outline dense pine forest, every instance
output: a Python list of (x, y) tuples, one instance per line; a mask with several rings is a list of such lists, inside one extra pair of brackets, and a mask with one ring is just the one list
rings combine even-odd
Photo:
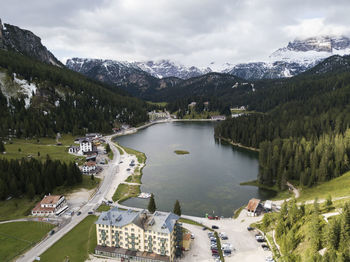
[(24, 195), (31, 199), (36, 195), (39, 195), (51, 193), (53, 189), (59, 186), (72, 186), (82, 182), (82, 175), (78, 167), (72, 162), (68, 164), (57, 160), (54, 161), (47, 157), (46, 161), (42, 162), (35, 159), (26, 160), (28, 159), (12, 160), (0, 159), (0, 200), (3, 200), (10, 196), (13, 197), (19, 197)]
[(126, 123), (132, 125), (136, 125), (148, 120), (147, 113), (147, 104), (140, 100), (126, 96), (122, 91), (97, 82), (67, 69), (45, 64), (17, 53), (0, 50), (0, 70), (6, 73), (8, 83), (16, 77), (37, 85), (37, 92), (33, 95), (30, 107), (26, 108), (24, 98), (8, 98), (0, 92), (0, 115), (1, 119), (0, 136), (14, 135), (18, 137), (36, 137), (53, 136), (56, 132), (66, 133), (71, 132), (75, 135), (87, 132), (110, 132), (112, 127), (117, 123)]
[[(326, 181), (338, 176), (349, 170), (348, 159), (350, 155), (349, 141), (350, 109), (348, 104), (350, 100), (350, 72), (335, 71), (322, 74), (312, 74), (308, 72), (303, 75), (290, 79), (266, 81), (257, 83), (257, 91), (241, 98), (243, 103), (247, 102), (248, 108), (259, 113), (245, 115), (241, 117), (230, 119), (217, 126), (215, 130), (215, 136), (226, 138), (243, 145), (256, 148), (260, 148), (259, 169), (259, 182), (269, 185), (277, 183), (283, 190), (285, 180), (298, 180), (302, 185), (311, 186), (317, 182)], [(323, 63), (327, 64), (327, 60)]]

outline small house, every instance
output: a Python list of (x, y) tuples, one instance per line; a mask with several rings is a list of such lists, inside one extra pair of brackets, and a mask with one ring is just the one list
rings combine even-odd
[(83, 173), (92, 173), (96, 171), (96, 162), (92, 161), (89, 161), (85, 163), (82, 168)]
[(255, 216), (259, 215), (259, 211), (258, 208), (260, 204), (260, 201), (262, 200), (258, 199), (252, 198), (249, 202), (246, 208), (247, 212), (247, 215), (250, 216)]

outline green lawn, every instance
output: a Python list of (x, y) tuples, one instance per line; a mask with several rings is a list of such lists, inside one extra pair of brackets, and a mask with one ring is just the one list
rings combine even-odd
[(46, 223), (36, 222), (14, 222), (12, 223), (0, 224), (0, 261), (10, 261), (34, 245), (42, 239), (54, 226), (50, 224)]
[(131, 154), (136, 156), (139, 163), (142, 164), (140, 163), (145, 163), (146, 161), (146, 155), (143, 153), (133, 149), (122, 146), (121, 146), (125, 151), (127, 154)]
[(190, 219), (184, 218), (181, 217), (178, 221), (181, 223), (185, 223), (201, 227), (206, 227), (208, 230), (213, 231), (212, 229), (202, 224)]
[(333, 198), (346, 196), (350, 196), (350, 172), (348, 172), (343, 175), (339, 177), (318, 185), (311, 188), (304, 188), (300, 190), (301, 196), (300, 194), (300, 198), (298, 198), (298, 202), (308, 200), (312, 200), (316, 198), (321, 199), (326, 199), (329, 194)]
[(220, 112), (218, 111), (211, 112), (205, 111), (198, 113), (193, 110), (192, 109), (190, 113), (183, 116), (183, 119), (209, 119), (212, 117), (210, 116), (220, 115)]
[(0, 156), (9, 159), (18, 159), (31, 157), (39, 159), (44, 160), (46, 159), (46, 155), (50, 155), (51, 159), (56, 159), (67, 162), (74, 161), (79, 161), (85, 157), (78, 157), (68, 154), (68, 147), (74, 143), (74, 138), (70, 135), (63, 135), (59, 141), (63, 144), (59, 146), (56, 143), (56, 139), (49, 138), (29, 139), (13, 139), (10, 144), (8, 140), (5, 146), (6, 154), (3, 154)]
[(141, 178), (142, 176), (134, 174), (135, 175), (131, 175), (125, 180), (126, 182), (135, 183), (141, 184)]
[(140, 186), (136, 185), (120, 184), (119, 185), (112, 198), (114, 200), (112, 201), (117, 201), (122, 202), (132, 197), (136, 197), (141, 193), (140, 188)]
[[(27, 198), (23, 198), (15, 199), (0, 201), (0, 221), (15, 219), (25, 217), (29, 215), (31, 210), (36, 204), (40, 199), (37, 195), (32, 201)], [(83, 176), (83, 181), (81, 184), (70, 187), (60, 187), (55, 189), (52, 193), (55, 194), (67, 194), (79, 189), (83, 188), (88, 190), (92, 189), (96, 187), (101, 180), (95, 177), (95, 181), (91, 180), (89, 176)]]
[(96, 187), (97, 187), (101, 180), (100, 179), (95, 177), (93, 181), (89, 175), (83, 175), (82, 177), (83, 179), (81, 184), (79, 184), (72, 186), (68, 187), (62, 186), (63, 187), (58, 187), (55, 189), (54, 190), (52, 194), (67, 194), (75, 191), (81, 189), (85, 189), (90, 190)]
[(111, 206), (105, 204), (101, 204), (96, 210), (98, 212), (102, 212), (109, 211), (111, 208)]
[(80, 223), (68, 233), (41, 255), (41, 261), (56, 262), (60, 262), (65, 261), (66, 258), (69, 258), (69, 261), (80, 262), (86, 261), (90, 253), (94, 253), (94, 249), (97, 243), (96, 228), (94, 223), (98, 218), (95, 216), (89, 216)]
[(21, 218), (29, 215), (31, 210), (36, 204), (40, 199), (37, 197), (32, 200), (30, 200), (27, 198), (15, 199), (0, 201), (0, 221), (2, 221)]
[(147, 101), (148, 104), (153, 105), (159, 106), (162, 107), (166, 107), (168, 103), (166, 102), (155, 102)]
[(115, 142), (115, 146), (116, 146), (121, 156), (122, 155), (124, 154), (124, 151), (122, 150), (120, 145), (119, 144)]

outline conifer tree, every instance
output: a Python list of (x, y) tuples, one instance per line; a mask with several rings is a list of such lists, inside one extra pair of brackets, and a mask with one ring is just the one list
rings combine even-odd
[(181, 216), (181, 209), (180, 204), (178, 200), (176, 200), (173, 211), (173, 213), (179, 216)]
[(154, 213), (156, 210), (156, 206), (154, 196), (152, 192), (148, 205), (148, 210), (150, 213)]

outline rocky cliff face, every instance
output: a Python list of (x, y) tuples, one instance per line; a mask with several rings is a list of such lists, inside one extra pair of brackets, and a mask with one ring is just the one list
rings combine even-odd
[(175, 77), (183, 79), (187, 79), (199, 76), (213, 71), (209, 67), (205, 69), (201, 69), (197, 67), (193, 66), (189, 67), (183, 66), (185, 65), (178, 64), (169, 60), (161, 60), (157, 61), (135, 62), (133, 63), (141, 69), (158, 78)]
[(58, 66), (63, 66), (61, 62), (49, 51), (48, 51), (46, 47), (42, 45), (40, 38), (31, 32), (12, 25), (6, 24), (2, 24), (0, 19), (0, 49), (12, 50), (20, 53), (34, 58), (42, 62)]

